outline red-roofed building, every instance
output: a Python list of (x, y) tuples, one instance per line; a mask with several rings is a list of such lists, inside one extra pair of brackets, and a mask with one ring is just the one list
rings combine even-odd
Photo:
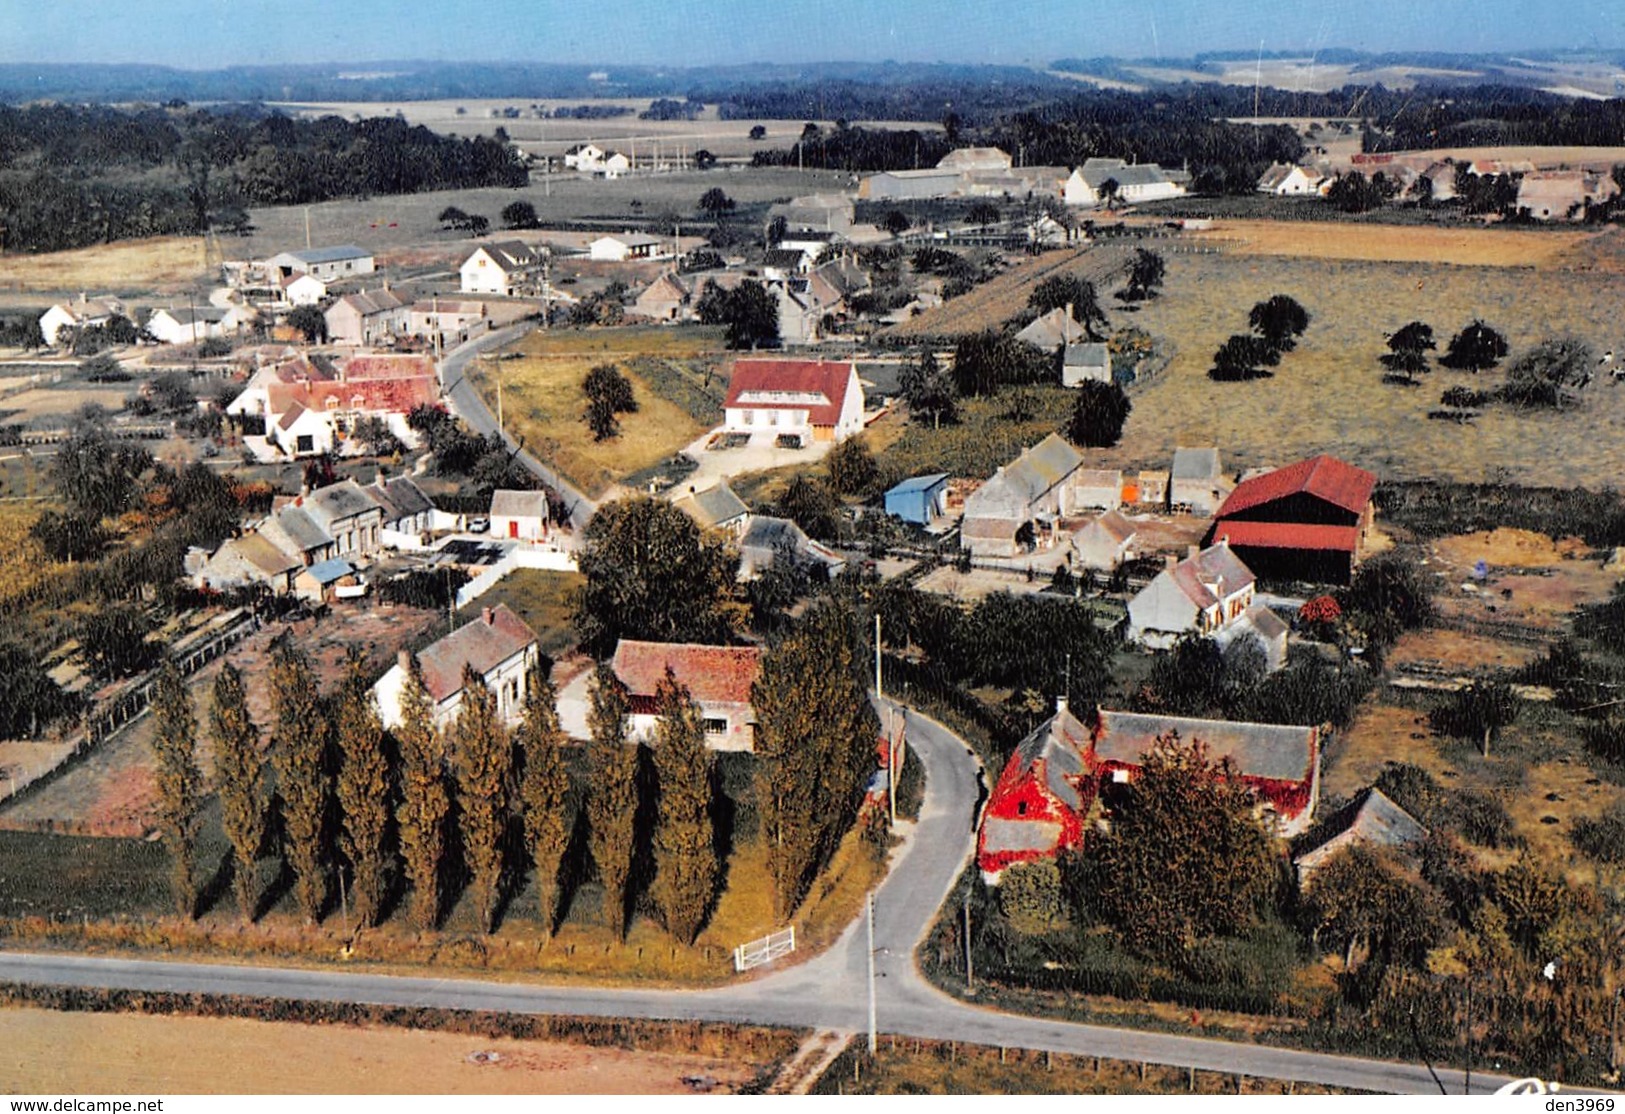
[(1330, 456), (1322, 455), (1241, 482), (1218, 509), (1207, 539), (1210, 543), (1225, 541), (1257, 575), (1273, 579), (1348, 584), (1373, 521), (1372, 496), (1376, 475)]
[(743, 359), (736, 362), (725, 402), (725, 430), (768, 440), (787, 435), (799, 436), (804, 444), (814, 440), (839, 441), (858, 433), (863, 429), (864, 394), (853, 363), (846, 361), (772, 359)]
[(406, 417), (416, 407), (435, 404), (440, 394), (432, 359), (427, 356), (355, 356), (340, 366), (337, 377), (327, 375), (303, 358), (257, 372), (242, 392), (227, 408), (227, 414), (263, 417), (269, 451), (295, 457), (344, 450), (356, 422), (363, 417), (381, 417), (400, 440), (409, 446), (417, 444), (417, 434), (406, 425)]
[(669, 669), (701, 708), (707, 747), (714, 750), (753, 751), (756, 718), (751, 703), (751, 689), (760, 673), (760, 648), (753, 646), (723, 646), (686, 643), (661, 643), (621, 639), (610, 664), (617, 677), (627, 689), (631, 708), (631, 735), (643, 738), (651, 737), (658, 720), (657, 688)]
[(990, 795), (978, 836), (978, 866), (987, 882), (995, 882), (1007, 866), (1050, 857), (1081, 846), (1090, 820), (1108, 821), (1116, 787), (1138, 778), (1146, 755), (1161, 737), (1171, 734), (1204, 744), (1210, 762), (1228, 759), (1233, 775), (1253, 792), (1258, 812), (1283, 839), (1307, 830), (1318, 798), (1321, 739), (1317, 728), (1235, 722), (1098, 710), (1092, 727), (1073, 716), (1062, 701), (1057, 713), (1018, 745)]

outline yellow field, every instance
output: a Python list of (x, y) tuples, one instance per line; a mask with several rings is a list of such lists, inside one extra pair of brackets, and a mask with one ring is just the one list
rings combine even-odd
[(0, 289), (19, 291), (78, 292), (111, 292), (181, 288), (208, 273), (201, 237), (161, 237), (37, 255), (6, 255), (0, 258)]
[[(1114, 324), (1132, 322), (1178, 348), (1166, 372), (1132, 396), (1134, 406), (1119, 447), (1090, 453), (1091, 466), (1166, 467), (1175, 446), (1218, 445), (1226, 469), (1282, 463), (1323, 452), (1339, 455), (1388, 479), (1432, 477), (1469, 482), (1497, 478), (1538, 485), (1625, 486), (1625, 389), (1600, 375), (1573, 408), (1558, 413), (1493, 407), (1469, 426), (1426, 418), (1447, 386), (1462, 384), (1491, 390), (1503, 380), (1499, 371), (1477, 376), (1437, 368), (1416, 387), (1385, 385), (1379, 360), (1387, 335), (1414, 318), (1432, 324), (1441, 351), (1453, 333), (1478, 316), (1505, 332), (1514, 354), (1546, 336), (1572, 330), (1599, 351), (1625, 349), (1618, 308), (1625, 297), (1625, 277), (1594, 273), (1267, 257), (1169, 255), (1164, 293), (1132, 317), (1114, 312)], [(1249, 307), (1277, 292), (1296, 297), (1312, 315), (1308, 332), (1269, 378), (1247, 383), (1215, 383), (1206, 377), (1213, 353), (1229, 334), (1246, 331)]]
[[(732, 1054), (725, 1060), (693, 1054), (653, 1052), (441, 1032), (181, 1016), (58, 1012), (36, 1009), (0, 1010), (0, 1079), (9, 1093), (138, 1094), (679, 1094), (688, 1093), (683, 1076), (713, 1076), (725, 1093), (753, 1079), (759, 1067), (746, 1055)], [(482, 1063), (469, 1059), (475, 1054), (495, 1052), (497, 1060)]]
[(1273, 255), (1323, 259), (1452, 264), (1464, 266), (1551, 268), (1562, 264), (1571, 252), (1602, 234), (1595, 231), (1540, 231), (1463, 226), (1439, 227), (1296, 221), (1228, 220), (1219, 221), (1211, 232), (1190, 233), (1193, 241), (1222, 241), (1231, 252), (1244, 255)]
[[(719, 347), (710, 334), (687, 330), (653, 329), (557, 330), (547, 334), (533, 333), (521, 344), (522, 359), (479, 362), (469, 373), (494, 412), (500, 374), (506, 429), (595, 498), (626, 476), (655, 465), (680, 451), (708, 429), (678, 405), (658, 396), (624, 361), (637, 356), (678, 360), (705, 357)], [(621, 415), (621, 434), (604, 442), (595, 442), (583, 418), (587, 401), (581, 385), (589, 369), (601, 363), (617, 363), (632, 382), (639, 411)]]

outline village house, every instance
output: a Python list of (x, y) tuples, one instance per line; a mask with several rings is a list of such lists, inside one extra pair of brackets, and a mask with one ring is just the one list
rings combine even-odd
[(1318, 797), (1321, 742), (1318, 728), (1259, 724), (1097, 710), (1091, 726), (1070, 713), (1063, 699), (1055, 715), (1017, 745), (989, 797), (978, 836), (977, 863), (985, 881), (994, 885), (1009, 866), (1053, 857), (1080, 847), (1090, 825), (1110, 822), (1111, 808), (1122, 784), (1130, 783), (1142, 773), (1145, 756), (1164, 736), (1202, 743), (1210, 761), (1229, 760), (1233, 775), (1253, 792), (1259, 813), (1281, 837), (1288, 838), (1308, 829)]
[(292, 307), (312, 305), (317, 305), (327, 296), (327, 285), (320, 279), (308, 273), (300, 273), (280, 278), (277, 285), (277, 299), (281, 304)]
[(672, 505), (690, 517), (702, 531), (718, 530), (737, 540), (743, 538), (751, 516), (749, 508), (724, 479), (703, 490), (697, 491), (691, 486), (672, 500)]
[(686, 643), (672, 644), (620, 639), (609, 666), (626, 689), (630, 703), (629, 732), (634, 739), (651, 740), (659, 720), (657, 690), (669, 670), (700, 708), (706, 745), (709, 750), (753, 752), (756, 718), (751, 703), (751, 690), (760, 673), (760, 647), (750, 646), (721, 646)]
[(1114, 469), (1080, 469), (1072, 477), (1072, 507), (1076, 510), (1115, 510), (1122, 505), (1122, 471)]
[(602, 148), (591, 142), (573, 145), (567, 149), (563, 157), (564, 166), (568, 169), (591, 173), (599, 169), (607, 152)]
[(724, 430), (770, 441), (781, 437), (794, 438), (804, 445), (813, 441), (840, 441), (863, 431), (864, 393), (851, 361), (771, 359), (740, 359), (735, 364), (724, 405)]
[(124, 304), (116, 298), (110, 297), (89, 298), (81, 292), (78, 300), (54, 304), (40, 317), (39, 322), (45, 345), (56, 348), (66, 333), (71, 334), (90, 327), (107, 325), (113, 318), (124, 314)]
[(295, 574), (306, 567), (302, 560), (283, 551), (268, 538), (257, 532), (248, 532), (226, 541), (202, 563), (191, 579), (200, 590), (220, 591), (262, 584), (274, 594), (283, 595), (293, 592)]
[(302, 273), (311, 275), (327, 283), (375, 273), (375, 261), (371, 253), (353, 245), (341, 245), (332, 247), (280, 253), (266, 261), (264, 268), (272, 277), (283, 278)]
[(668, 239), (643, 233), (624, 232), (620, 234), (608, 235), (595, 239), (588, 244), (588, 256), (590, 260), (617, 262), (639, 262), (671, 258), (672, 242)]
[(312, 521), (334, 541), (334, 557), (351, 560), (370, 558), (380, 550), (383, 512), (379, 504), (354, 480), (346, 479), (318, 489), (303, 500), (302, 508)]
[[(454, 722), (463, 700), (465, 668), (470, 666), (496, 698), (498, 719), (511, 728), (521, 720), (530, 678), (542, 661), (536, 635), (505, 603), (482, 609), (481, 615), (423, 649), (417, 656), (435, 727), (447, 730)], [(409, 652), (402, 650), (395, 663), (371, 689), (385, 728), (394, 730), (401, 722), (400, 698), (410, 669)]]
[(1169, 475), (1168, 502), (1173, 509), (1204, 515), (1212, 515), (1231, 490), (1228, 479), (1223, 473), (1218, 448), (1176, 448)]
[(1081, 453), (1058, 435), (1051, 434), (1038, 444), (1028, 448), (1012, 463), (1002, 467), (985, 483), (967, 497), (961, 527), (962, 544), (978, 557), (1015, 557), (1022, 547), (1018, 537), (1024, 527), (1032, 527), (1034, 546), (1051, 544), (1056, 520), (1077, 510), (1070, 485), (1083, 460)]
[(460, 266), (461, 292), (467, 294), (486, 294), (513, 296), (530, 293), (537, 289), (545, 260), (543, 253), (519, 241), (511, 240), (479, 245)]
[(1403, 855), (1412, 850), (1427, 836), (1427, 829), (1408, 812), (1375, 787), (1367, 787), (1336, 812), (1322, 821), (1317, 831), (1305, 836), (1307, 845), (1297, 849), (1293, 861), (1299, 888), (1307, 888), (1318, 871), (1339, 852), (1354, 846), (1389, 849)]
[(351, 450), (355, 426), (362, 418), (375, 417), (385, 422), (391, 433), (409, 447), (418, 444), (418, 434), (407, 425), (407, 417), (417, 407), (434, 405), (440, 395), (432, 358), (421, 355), (357, 355), (344, 360), (333, 373), (302, 357), (258, 370), (226, 409), (228, 416), (255, 416), (264, 422), (267, 454), (272, 459), (279, 453), (294, 458)]
[(414, 302), (407, 308), (405, 331), (407, 335), (435, 342), (446, 348), (454, 347), (493, 327), (487, 304), (481, 301), (437, 297)]
[(662, 322), (674, 322), (688, 319), (690, 306), (696, 295), (696, 287), (694, 282), (675, 272), (667, 272), (660, 275), (641, 292), (634, 301), (632, 311), (635, 315)]
[(1062, 198), (1068, 206), (1092, 208), (1107, 203), (1107, 183), (1115, 183), (1117, 199), (1128, 205), (1180, 197), (1187, 192), (1185, 186), (1156, 164), (1130, 164), (1121, 159), (1109, 158), (1091, 158), (1081, 166), (1074, 169), (1062, 188)]
[(1376, 475), (1325, 454), (1242, 481), (1223, 502), (1207, 535), (1210, 542), (1224, 541), (1255, 572), (1270, 579), (1339, 584), (1348, 584), (1360, 554), (1366, 544), (1373, 521), (1372, 497), (1376, 482)]
[(740, 562), (737, 578), (740, 582), (754, 580), (779, 560), (792, 559), (807, 569), (820, 571), (827, 578), (836, 578), (845, 566), (845, 558), (828, 547), (809, 538), (797, 523), (789, 519), (752, 514), (739, 541)]
[(212, 306), (164, 307), (153, 310), (142, 327), (159, 343), (170, 345), (195, 344), (202, 340), (235, 332), (241, 317), (241, 307), (227, 309)]
[(365, 346), (382, 344), (406, 333), (408, 302), (386, 287), (378, 290), (347, 294), (338, 299), (323, 312), (329, 339), (334, 344)]
[(302, 496), (279, 508), (253, 528), (268, 542), (278, 550), (296, 559), (301, 569), (320, 563), (335, 555), (335, 541), (304, 509)]
[(1057, 307), (1036, 318), (1016, 334), (1016, 339), (1052, 353), (1065, 347), (1088, 341), (1087, 329), (1075, 319), (1073, 306), (1069, 305), (1063, 307)]
[(1009, 171), (1012, 166), (1012, 157), (999, 148), (995, 147), (963, 147), (951, 151), (937, 162), (937, 168), (965, 173), (984, 171)]
[(1135, 556), (1133, 545), (1137, 535), (1137, 527), (1117, 510), (1110, 510), (1091, 520), (1073, 534), (1072, 542), (1075, 564), (1085, 569), (1110, 572)]
[(1260, 178), (1256, 187), (1258, 192), (1279, 196), (1320, 196), (1325, 194), (1331, 180), (1318, 172), (1298, 165), (1275, 163)]
[(435, 507), (431, 499), (409, 476), (402, 476), (386, 479), (381, 470), (373, 483), (363, 490), (381, 508), (380, 543), (387, 548), (420, 548), (426, 535), (433, 529)]
[(769, 224), (782, 216), (788, 230), (816, 229), (848, 236), (854, 228), (854, 204), (851, 198), (836, 194), (815, 194), (795, 198), (770, 206), (767, 216)]
[(1128, 639), (1157, 651), (1169, 649), (1184, 634), (1214, 637), (1227, 627), (1237, 622), (1253, 603), (1256, 577), (1223, 542), (1189, 554), (1186, 558), (1164, 569), (1128, 603)]
[(489, 514), (490, 532), (493, 537), (534, 542), (545, 540), (549, 535), (550, 509), (546, 491), (498, 489), (492, 492)]
[(1538, 221), (1571, 221), (1584, 219), (1587, 207), (1605, 204), (1619, 193), (1618, 185), (1609, 174), (1582, 170), (1552, 170), (1525, 174), (1519, 184), (1516, 207)]

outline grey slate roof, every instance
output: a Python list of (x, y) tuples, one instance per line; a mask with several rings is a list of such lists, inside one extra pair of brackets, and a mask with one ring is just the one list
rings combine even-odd
[(1023, 773), (1041, 759), (1045, 762), (1046, 785), (1056, 798), (1074, 810), (1082, 809), (1083, 801), (1074, 780), (1085, 772), (1083, 753), (1089, 737), (1089, 730), (1064, 707), (1020, 743), (1015, 750)]
[(1068, 366), (1097, 367), (1109, 365), (1109, 351), (1106, 343), (1102, 342), (1067, 343), (1063, 356), (1063, 365)]
[(1215, 446), (1207, 448), (1176, 448), (1171, 469), (1171, 477), (1176, 480), (1202, 480), (1219, 478), (1221, 474), (1218, 450)]
[(311, 494), (305, 501), (305, 509), (312, 519), (325, 528), (336, 521), (360, 515), (378, 509), (378, 505), (354, 480), (345, 480), (319, 489)]
[(546, 493), (541, 491), (499, 489), (492, 492), (490, 512), (491, 516), (516, 517), (538, 517), (546, 521), (550, 515)]
[(1368, 787), (1325, 822), (1314, 842), (1294, 856), (1294, 864), (1312, 868), (1340, 848), (1355, 843), (1389, 847), (1399, 847), (1421, 841), (1427, 834), (1427, 829), (1409, 813), (1375, 787)]
[(260, 527), (260, 532), (278, 548), (290, 553), (302, 554), (334, 544), (333, 539), (301, 506), (286, 506), (265, 521)]
[(685, 512), (703, 529), (709, 529), (732, 521), (749, 512), (749, 507), (743, 502), (726, 482), (722, 481), (701, 491), (689, 493), (674, 501), (674, 505)]
[(348, 259), (370, 258), (372, 253), (353, 245), (338, 245), (338, 246), (289, 252), (288, 255), (308, 265), (336, 262)]
[(1206, 744), (1210, 760), (1229, 757), (1238, 774), (1287, 781), (1308, 781), (1313, 775), (1317, 751), (1316, 728), (1203, 719), (1102, 710), (1094, 751), (1100, 759), (1138, 766), (1160, 736), (1175, 731), (1185, 741), (1196, 739)]

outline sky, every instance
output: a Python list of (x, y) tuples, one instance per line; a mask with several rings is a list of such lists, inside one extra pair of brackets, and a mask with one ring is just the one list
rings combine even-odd
[(1540, 3), (1512, 0), (800, 0), (316, 0), (0, 0), (0, 63), (137, 62), (204, 70), (236, 65), (424, 59), (689, 66), (746, 62), (899, 61), (1041, 64), (1060, 57), (1187, 57), (1206, 50), (1421, 50), (1495, 52), (1556, 48), (1613, 49), (1625, 47), (1625, 3), (1615, 0)]

